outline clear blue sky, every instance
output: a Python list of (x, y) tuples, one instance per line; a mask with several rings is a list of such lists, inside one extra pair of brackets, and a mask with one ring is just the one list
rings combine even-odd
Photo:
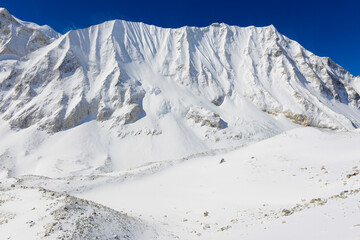
[(320, 56), (328, 56), (356, 76), (360, 74), (360, 0), (344, 0), (340, 1), (330, 0), (306, 0), (298, 1), (286, 0), (260, 0), (236, 1), (222, 0), (216, 1), (208, 0), (154, 1), (132, 0), (102, 0), (98, 1), (86, 0), (64, 0), (60, 1), (54, 0), (33, 0), (29, 1), (1, 0), (0, 4), (7, 9), (15, 16), (25, 21), (31, 21), (42, 25), (45, 24), (49, 25), (59, 32), (64, 33), (70, 29), (83, 28), (109, 20), (118, 19), (133, 21), (139, 21), (163, 27), (180, 27), (185, 25), (194, 26), (207, 26), (214, 22), (224, 22), (231, 25), (246, 26), (252, 25), (259, 26), (266, 26), (272, 24), (277, 28), (279, 32), (297, 41), (307, 49)]

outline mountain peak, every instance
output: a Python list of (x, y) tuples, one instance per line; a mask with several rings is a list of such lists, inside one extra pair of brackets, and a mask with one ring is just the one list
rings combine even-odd
[(214, 27), (219, 27), (226, 26), (226, 24), (224, 23), (220, 23), (214, 22), (216, 23), (213, 23), (209, 26)]
[(11, 15), (8, 10), (4, 8), (0, 8), (0, 14), (7, 15)]
[(61, 35), (54, 31), (51, 27), (47, 26), (40, 26), (34, 23), (23, 21), (11, 15), (8, 10), (4, 8), (0, 8), (0, 35), (1, 39), (0, 44), (0, 56), (7, 56), (7, 58), (16, 59), (36, 50), (47, 45), (60, 36)]
[(0, 8), (0, 22), (3, 22), (4, 20), (6, 21), (13, 22), (17, 22), (15, 18), (10, 14), (8, 10), (4, 8)]

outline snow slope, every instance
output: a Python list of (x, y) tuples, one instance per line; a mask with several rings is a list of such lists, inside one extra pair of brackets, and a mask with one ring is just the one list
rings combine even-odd
[(99, 175), (91, 175), (78, 177), (48, 178), (37, 176), (25, 176), (14, 179), (7, 179), (2, 183), (6, 188), (13, 184), (18, 188), (22, 186), (51, 189), (93, 201), (147, 222), (151, 222), (157, 233), (155, 238), (148, 237), (144, 239), (265, 239), (287, 239), (291, 236), (295, 239), (358, 239), (359, 234), (360, 198), (360, 151), (357, 146), (360, 141), (359, 131), (345, 132), (326, 131), (308, 127), (291, 130), (274, 137), (228, 152), (215, 152), (207, 155), (191, 157), (174, 162), (160, 162), (130, 170)]
[[(291, 239), (358, 239), (360, 232), (359, 224), (360, 180), (360, 151), (357, 146), (360, 141), (360, 133), (341, 133), (325, 132), (310, 128), (289, 131), (280, 135), (225, 154), (220, 154), (210, 157), (201, 157), (189, 160), (149, 176), (140, 177), (123, 182), (105, 184), (75, 195), (95, 201), (115, 209), (126, 211), (130, 214), (154, 221), (182, 239), (288, 239), (291, 235)], [(220, 164), (221, 158), (226, 161)], [(112, 198), (104, 197), (111, 194)], [(208, 211), (208, 216), (203, 215)]]

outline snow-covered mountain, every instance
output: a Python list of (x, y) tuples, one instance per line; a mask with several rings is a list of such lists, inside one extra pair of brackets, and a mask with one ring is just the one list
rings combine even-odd
[[(273, 25), (266, 27), (239, 27), (216, 23), (204, 28), (184, 27), (177, 29), (167, 29), (145, 24), (118, 20), (111, 21), (85, 29), (71, 31), (61, 36), (49, 28), (23, 22), (10, 15), (7, 10), (1, 9), (2, 60), (0, 64), (0, 115), (3, 120), (3, 137), (0, 141), (1, 161), (14, 160), (5, 170), (10, 174), (72, 175), (120, 170), (129, 167), (135, 167), (148, 162), (183, 157), (191, 154), (238, 145), (247, 141), (266, 138), (295, 127), (306, 126), (334, 129), (350, 130), (360, 126), (360, 87), (359, 80), (328, 58), (316, 56), (297, 43), (280, 34)], [(23, 141), (9, 141), (20, 133)], [(23, 57), (15, 61), (9, 54)], [(69, 162), (76, 166), (68, 170)]]
[(51, 27), (47, 26), (40, 26), (36, 24), (22, 21), (18, 19), (13, 16), (4, 8), (0, 8), (0, 59), (9, 59), (14, 58), (16, 59), (47, 45), (60, 36), (60, 34), (56, 33)]
[(360, 172), (359, 168), (360, 112), (360, 77), (355, 77), (328, 58), (316, 56), (297, 43), (280, 34), (274, 27), (239, 27), (216, 23), (204, 28), (190, 27), (167, 29), (145, 24), (116, 20), (61, 35), (50, 28), (19, 20), (1, 7), (0, 19), (0, 235), (7, 239), (147, 239), (285, 239), (359, 239), (359, 226)]

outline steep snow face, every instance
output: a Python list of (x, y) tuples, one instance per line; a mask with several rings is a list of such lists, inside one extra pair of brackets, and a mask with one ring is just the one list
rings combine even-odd
[[(1, 107), (4, 119), (8, 120), (13, 128), (26, 128), (37, 123), (42, 128), (55, 132), (78, 125), (90, 116), (95, 116), (100, 121), (111, 120), (113, 127), (135, 122), (145, 116), (154, 120), (169, 113), (185, 116), (192, 106), (201, 107), (229, 120), (228, 126), (235, 124), (233, 108), (240, 108), (245, 100), (267, 114), (277, 115), (281, 114), (299, 124), (320, 127), (350, 129), (359, 126), (359, 108), (360, 96), (352, 86), (355, 78), (328, 58), (320, 58), (303, 49), (299, 44), (279, 34), (273, 26), (258, 28), (253, 27), (243, 28), (219, 24), (214, 24), (205, 28), (184, 27), (179, 29), (165, 29), (138, 23), (119, 21), (112, 21), (85, 29), (70, 32), (42, 50), (29, 55), (15, 67), (9, 77), (3, 79), (1, 85), (3, 103)], [(233, 105), (232, 109), (226, 106)], [(239, 118), (245, 113), (241, 112)], [(20, 100), (22, 104), (16, 104)]]
[[(9, 167), (8, 175), (16, 175), (28, 173), (53, 176), (83, 174), (114, 171), (153, 161), (178, 158), (216, 148), (235, 146), (248, 141), (266, 138), (291, 128), (308, 125), (333, 129), (353, 129), (360, 126), (360, 111), (359, 80), (327, 58), (320, 58), (302, 48), (299, 44), (281, 35), (273, 26), (244, 28), (222, 24), (213, 24), (205, 28), (188, 27), (169, 29), (138, 23), (115, 20), (88, 28), (69, 32), (35, 51), (28, 53), (17, 61), (4, 60), (0, 62), (0, 100), (1, 131), (7, 140), (0, 140), (1, 162)], [(21, 26), (33, 26), (18, 21)], [(133, 151), (135, 145), (141, 150)], [(23, 140), (15, 140), (21, 135)], [(16, 19), (7, 14), (9, 19)]]
[(47, 45), (55, 39), (61, 35), (57, 33), (52, 29), (48, 26), (39, 26), (36, 24), (22, 21), (14, 17), (4, 8), (0, 8), (0, 60), (5, 59), (10, 59), (14, 58), (16, 59)]

